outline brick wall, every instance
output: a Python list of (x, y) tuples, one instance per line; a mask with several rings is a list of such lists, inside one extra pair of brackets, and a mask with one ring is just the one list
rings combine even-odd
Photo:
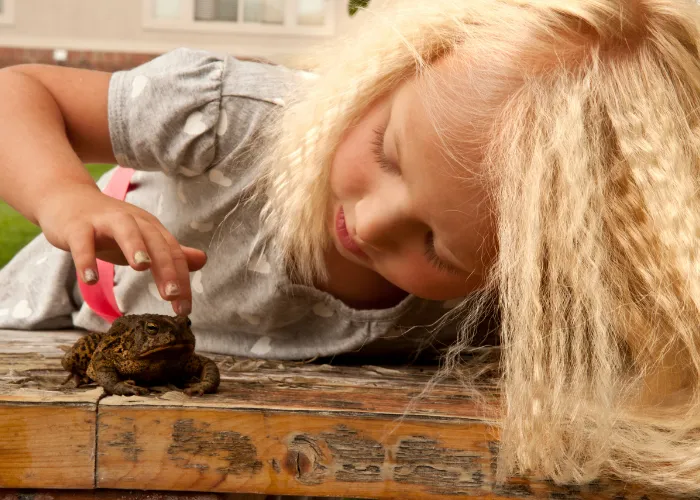
[[(112, 72), (135, 67), (151, 60), (160, 54), (94, 51), (68, 50), (66, 61), (54, 61), (54, 49), (17, 48), (0, 46), (0, 68), (18, 64), (29, 63), (55, 64), (64, 66), (98, 70)], [(269, 64), (276, 64), (267, 59), (259, 57), (235, 56), (241, 60), (259, 62)]]
[(54, 49), (39, 49), (4, 47), (0, 46), (0, 68), (17, 64), (30, 63), (58, 64), (65, 66), (100, 70), (109, 72), (135, 67), (152, 59), (159, 54), (113, 52), (68, 50), (66, 60), (58, 62), (53, 59)]

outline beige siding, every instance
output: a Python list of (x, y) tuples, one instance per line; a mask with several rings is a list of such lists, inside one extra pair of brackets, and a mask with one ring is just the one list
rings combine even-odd
[[(143, 0), (15, 0), (15, 12), (13, 25), (0, 25), (0, 46), (37, 48), (159, 53), (183, 46), (228, 52), (242, 56), (263, 57), (279, 62), (287, 62), (312, 50), (315, 44), (327, 41), (329, 37), (290, 35), (273, 35), (154, 30), (143, 28)], [(329, 0), (337, 3), (335, 34), (342, 35), (353, 29), (361, 20), (361, 16), (350, 18), (347, 13), (347, 0)]]

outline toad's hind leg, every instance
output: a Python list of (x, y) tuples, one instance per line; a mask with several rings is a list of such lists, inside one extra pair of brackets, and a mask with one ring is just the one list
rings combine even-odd
[(195, 354), (190, 359), (185, 367), (185, 371), (190, 377), (190, 381), (186, 384), (184, 392), (190, 396), (197, 395), (201, 396), (206, 393), (215, 393), (220, 383), (220, 374), (217, 366), (211, 359)]
[(61, 361), (62, 367), (71, 373), (62, 384), (68, 383), (71, 379), (75, 381), (76, 387), (82, 384), (88, 383), (90, 380), (86, 373), (87, 368), (94, 353), (104, 334), (97, 332), (93, 332), (79, 339), (73, 346), (64, 356)]

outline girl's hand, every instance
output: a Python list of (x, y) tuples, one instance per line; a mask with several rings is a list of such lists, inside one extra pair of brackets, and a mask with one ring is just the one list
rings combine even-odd
[(50, 243), (72, 254), (79, 276), (88, 284), (98, 282), (96, 258), (117, 264), (127, 264), (136, 270), (151, 269), (161, 296), (172, 302), (174, 311), (179, 314), (189, 314), (191, 309), (191, 291), (188, 272), (202, 268), (206, 261), (205, 254), (199, 250), (181, 246), (154, 216), (139, 208), (101, 193), (83, 165), (87, 163), (116, 163), (109, 130), (108, 109), (109, 73), (45, 65), (23, 65), (0, 69), (0, 158), (0, 197), (28, 219), (40, 226)]
[(133, 205), (104, 195), (93, 185), (69, 183), (63, 188), (56, 186), (36, 210), (38, 223), (49, 242), (58, 248), (71, 252), (78, 274), (85, 283), (92, 284), (98, 282), (96, 258), (119, 265), (128, 265), (136, 270), (143, 271), (150, 268), (162, 298), (171, 301), (176, 314), (188, 315), (191, 311), (191, 292), (189, 272), (201, 269), (207, 261), (203, 251), (180, 245), (155, 216)]

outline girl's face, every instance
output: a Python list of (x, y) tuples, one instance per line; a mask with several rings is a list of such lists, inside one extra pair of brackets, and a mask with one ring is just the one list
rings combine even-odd
[[(468, 169), (459, 166), (442, 143), (436, 128), (441, 128), (440, 119), (432, 120), (423, 104), (416, 80), (412, 79), (372, 106), (362, 120), (345, 134), (333, 160), (331, 175), (331, 209), (329, 228), (336, 250), (348, 261), (371, 270), (404, 291), (426, 299), (441, 300), (462, 297), (483, 285), (487, 267), (496, 252), (494, 223), (486, 190), (478, 168), (477, 148), (470, 147), (460, 158), (460, 164), (473, 166)], [(453, 129), (448, 136), (460, 136)], [(465, 137), (464, 143), (474, 143)]]

